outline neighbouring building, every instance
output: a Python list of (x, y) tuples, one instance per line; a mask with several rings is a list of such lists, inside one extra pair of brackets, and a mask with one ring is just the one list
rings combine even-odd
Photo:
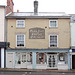
[(70, 52), (71, 55), (71, 69), (75, 69), (75, 14), (70, 14), (71, 16), (70, 28), (71, 30), (71, 51), (70, 49), (71, 53)]
[(7, 41), (6, 37), (7, 31), (6, 32), (7, 28), (6, 30), (7, 26), (6, 28), (6, 22), (5, 15), (11, 12), (13, 12), (13, 7), (14, 3), (13, 5), (13, 0), (7, 0), (7, 6), (3, 5), (0, 5), (0, 68), (5, 68), (6, 66), (6, 48), (9, 47), (9, 43), (7, 43)]
[(10, 42), (10, 49), (9, 47), (6, 51), (6, 68), (19, 68), (36, 69), (70, 69), (70, 52), (69, 54), (70, 46), (70, 15), (66, 14), (63, 12), (38, 12), (38, 1), (34, 1), (34, 12), (14, 12), (6, 16), (7, 20), (7, 42)]
[(6, 48), (6, 44), (7, 46), (6, 42), (5, 29), (5, 6), (1, 5), (0, 6), (0, 68), (4, 68), (6, 63), (6, 49), (5, 51)]

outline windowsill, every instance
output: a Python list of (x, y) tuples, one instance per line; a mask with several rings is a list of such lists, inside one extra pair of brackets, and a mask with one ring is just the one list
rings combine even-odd
[(58, 50), (58, 47), (47, 47), (50, 49), (56, 49), (57, 48)]
[(55, 29), (59, 27), (49, 27), (49, 29), (53, 29), (54, 28)]
[(25, 27), (16, 27), (16, 29), (25, 29)]
[(25, 47), (14, 47), (17, 49), (21, 49), (19, 48), (23, 49), (27, 47)]

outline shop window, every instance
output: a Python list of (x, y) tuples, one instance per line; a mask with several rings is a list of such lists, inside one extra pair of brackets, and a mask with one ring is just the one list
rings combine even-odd
[(59, 55), (59, 59), (60, 61), (64, 61), (65, 59), (65, 55), (64, 57), (65, 54), (64, 53), (60, 53)]
[(39, 64), (46, 64), (47, 62), (47, 58), (46, 53), (37, 53), (36, 56), (36, 63)]
[(29, 53), (23, 52), (19, 53), (21, 52), (16, 52), (15, 57), (15, 64), (20, 64), (25, 63), (32, 64), (32, 53), (30, 51)]
[(18, 51), (15, 55), (16, 58), (15, 63), (16, 64), (21, 64), (21, 57), (19, 52)]
[(59, 61), (64, 64), (68, 64), (68, 57), (67, 53), (60, 53), (59, 56)]

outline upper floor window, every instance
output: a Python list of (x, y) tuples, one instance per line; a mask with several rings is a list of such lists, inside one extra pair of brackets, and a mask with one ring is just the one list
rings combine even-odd
[(25, 21), (23, 20), (18, 20), (16, 21), (17, 23), (16, 27), (25, 27)]
[(50, 42), (49, 43), (49, 47), (57, 47), (58, 45), (58, 36), (56, 35), (51, 35), (49, 36)]
[(19, 47), (24, 47), (25, 45), (25, 35), (17, 35), (16, 38), (16, 46)]
[(50, 24), (49, 27), (57, 27), (58, 25), (57, 20), (50, 20)]

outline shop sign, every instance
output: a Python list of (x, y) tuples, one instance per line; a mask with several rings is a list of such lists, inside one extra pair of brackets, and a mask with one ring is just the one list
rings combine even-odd
[(29, 39), (45, 39), (45, 29), (41, 28), (33, 28), (29, 29)]

